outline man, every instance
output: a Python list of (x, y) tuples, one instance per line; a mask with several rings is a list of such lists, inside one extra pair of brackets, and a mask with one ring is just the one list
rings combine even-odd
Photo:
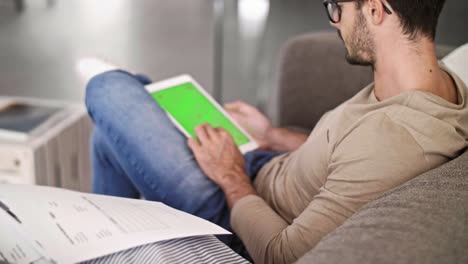
[(408, 1), (404, 0), (326, 0), (324, 3), (332, 25), (338, 30), (347, 52), (346, 58), (350, 63), (373, 66), (375, 83), (368, 86), (351, 99), (324, 115), (309, 136), (272, 126), (266, 117), (251, 106), (241, 102), (227, 104), (226, 108), (240, 124), (253, 134), (263, 150), (249, 153), (243, 158), (227, 131), (205, 125), (196, 128), (197, 139), (186, 139), (168, 120), (164, 113), (143, 89), (146, 80), (121, 71), (108, 72), (92, 79), (88, 86), (87, 101), (89, 112), (96, 125), (93, 142), (94, 190), (99, 193), (137, 198), (142, 194), (146, 199), (161, 201), (169, 205), (204, 218), (235, 231), (256, 263), (292, 263), (315, 246), (323, 236), (334, 230), (362, 206), (389, 190), (424, 172), (436, 167), (459, 155), (467, 147), (468, 129), (467, 87), (453, 73), (438, 64), (435, 53), (434, 37), (438, 18), (445, 0)]

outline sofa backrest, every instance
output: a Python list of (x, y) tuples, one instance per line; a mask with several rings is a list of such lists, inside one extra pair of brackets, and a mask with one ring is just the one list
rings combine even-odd
[(292, 126), (311, 130), (325, 112), (329, 111), (354, 95), (372, 81), (373, 75), (370, 67), (350, 66), (345, 59), (345, 49), (336, 32), (323, 32), (302, 35), (293, 39), (286, 44), (282, 52), (282, 58), (280, 68), (278, 103), (278, 125), (283, 127)]

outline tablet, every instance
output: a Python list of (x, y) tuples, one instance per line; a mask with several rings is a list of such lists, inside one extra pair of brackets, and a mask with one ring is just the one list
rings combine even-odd
[(151, 94), (153, 98), (166, 112), (173, 123), (188, 137), (196, 137), (194, 130), (196, 126), (200, 125), (204, 123), (208, 123), (213, 127), (221, 127), (229, 132), (242, 153), (248, 152), (258, 148), (257, 144), (247, 132), (235, 122), (223, 108), (189, 75), (182, 75), (145, 86), (146, 90)]

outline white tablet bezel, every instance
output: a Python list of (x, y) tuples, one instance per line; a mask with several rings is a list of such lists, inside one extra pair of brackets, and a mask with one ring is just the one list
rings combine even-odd
[[(211, 95), (204, 90), (189, 74), (182, 75), (154, 83), (145, 86), (145, 88), (150, 94), (154, 92), (159, 91), (173, 87), (182, 84), (189, 82), (193, 84), (195, 88), (199, 91), (229, 120), (243, 133), (248, 137), (249, 141), (243, 145), (239, 146), (240, 152), (244, 154), (250, 151), (257, 149), (258, 145), (253, 139), (233, 118), (213, 99)], [(182, 131), (185, 136), (191, 137), (189, 133), (181, 126), (177, 120), (175, 120), (166, 110), (166, 113), (170, 119), (179, 130)]]

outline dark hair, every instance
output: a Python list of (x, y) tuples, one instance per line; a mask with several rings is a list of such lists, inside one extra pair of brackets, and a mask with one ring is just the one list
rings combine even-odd
[[(420, 34), (434, 40), (435, 38), (438, 21), (439, 16), (444, 6), (445, 0), (387, 0), (388, 3), (400, 19), (401, 24), (404, 34), (408, 35), (410, 40), (414, 40)], [(358, 0), (358, 9), (368, 0)]]

